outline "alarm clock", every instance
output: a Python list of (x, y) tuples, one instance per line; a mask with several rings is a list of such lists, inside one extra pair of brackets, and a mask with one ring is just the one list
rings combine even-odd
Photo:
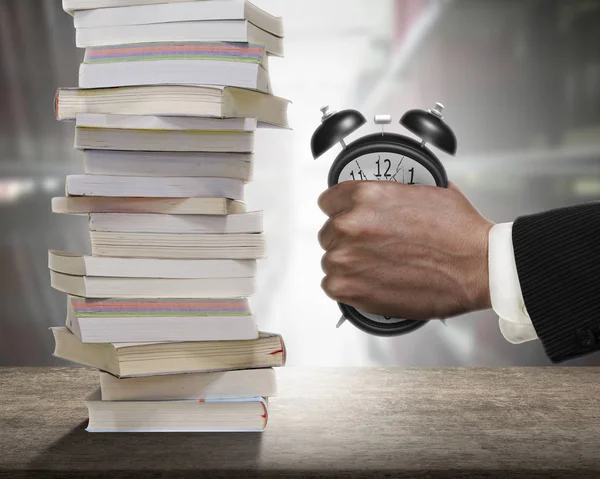
[[(374, 121), (383, 128), (381, 133), (368, 134), (347, 145), (344, 139), (367, 123), (366, 118), (356, 110), (331, 111), (328, 105), (321, 109), (322, 115), (321, 124), (312, 136), (311, 147), (313, 158), (317, 159), (338, 143), (342, 146), (342, 151), (333, 162), (328, 175), (328, 186), (331, 187), (338, 183), (346, 181), (394, 181), (412, 185), (425, 185), (445, 188), (449, 185), (446, 171), (441, 162), (426, 145), (430, 144), (451, 155), (456, 155), (457, 141), (454, 133), (444, 120), (443, 115), (444, 106), (440, 103), (436, 103), (435, 108), (428, 110), (417, 109), (406, 112), (399, 121), (401, 125), (421, 139), (420, 141), (398, 134), (385, 131), (385, 125), (392, 123), (391, 115), (376, 115)], [(424, 326), (426, 322), (387, 317), (360, 311), (348, 305), (337, 303), (343, 315), (336, 327), (340, 327), (346, 320), (364, 332), (379, 336), (392, 336), (408, 334)]]

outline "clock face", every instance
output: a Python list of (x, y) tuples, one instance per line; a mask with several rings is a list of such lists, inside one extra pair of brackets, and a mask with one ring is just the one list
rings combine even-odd
[(338, 182), (357, 180), (384, 181), (395, 181), (408, 184), (436, 186), (435, 179), (426, 167), (419, 162), (407, 156), (398, 153), (386, 152), (379, 153), (378, 152), (365, 154), (354, 159), (344, 166), (338, 177)]
[[(405, 155), (391, 152), (384, 152), (380, 153), (367, 153), (352, 160), (342, 169), (338, 178), (338, 182), (358, 180), (383, 181), (395, 181), (407, 184), (436, 186), (436, 182), (430, 171), (420, 163)], [(406, 320), (395, 318), (391, 318), (363, 312), (357, 310), (361, 315), (370, 320), (382, 324), (394, 324), (403, 322)]]
[(386, 317), (369, 313), (363, 312), (359, 310), (355, 310), (357, 311), (363, 316), (368, 319), (377, 323), (386, 324), (393, 324), (403, 322), (406, 320), (396, 318)]

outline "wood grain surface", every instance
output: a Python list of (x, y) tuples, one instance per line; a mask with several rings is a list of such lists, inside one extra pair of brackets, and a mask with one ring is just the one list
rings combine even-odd
[(280, 395), (271, 400), (269, 428), (262, 434), (91, 434), (84, 431), (87, 415), (82, 398), (98, 385), (97, 372), (81, 368), (52, 368), (26, 369), (0, 368), (0, 474), (4, 477), (302, 477), (600, 477), (600, 368), (428, 369), (307, 369), (285, 368), (278, 371)]

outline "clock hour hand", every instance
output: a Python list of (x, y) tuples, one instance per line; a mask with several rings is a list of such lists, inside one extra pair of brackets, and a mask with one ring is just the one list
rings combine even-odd
[(368, 178), (366, 174), (365, 174), (357, 160), (355, 160), (356, 165), (358, 166), (360, 178), (362, 180), (364, 176), (364, 180), (367, 180)]

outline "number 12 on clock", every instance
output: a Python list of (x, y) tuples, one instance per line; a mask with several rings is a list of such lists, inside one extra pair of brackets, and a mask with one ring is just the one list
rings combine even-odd
[[(391, 178), (393, 176), (390, 173), (391, 166), (392, 164), (390, 159), (385, 159), (384, 162), (385, 173), (383, 175), (384, 178), (387, 179)], [(374, 176), (378, 179), (382, 178), (381, 169), (381, 160), (380, 158), (376, 161), (377, 169), (377, 174)]]

